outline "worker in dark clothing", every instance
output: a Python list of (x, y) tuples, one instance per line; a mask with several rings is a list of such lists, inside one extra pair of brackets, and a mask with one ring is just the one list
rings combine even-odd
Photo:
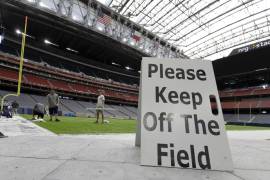
[(13, 115), (16, 115), (19, 107), (19, 103), (15, 100), (16, 101), (13, 101), (11, 105), (12, 107), (12, 111)]
[(37, 116), (37, 119), (43, 119), (44, 117), (45, 112), (46, 112), (44, 104), (41, 103), (37, 103), (37, 105), (36, 103), (33, 109), (33, 118), (31, 119), (35, 120), (36, 119), (35, 116)]

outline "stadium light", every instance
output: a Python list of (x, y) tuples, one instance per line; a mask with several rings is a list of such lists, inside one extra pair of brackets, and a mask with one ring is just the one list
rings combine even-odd
[(128, 70), (133, 70), (131, 67), (127, 66), (124, 68)]
[(72, 18), (75, 22), (76, 21), (80, 22), (80, 20), (77, 16), (73, 15), (72, 14)]
[(135, 44), (135, 42), (134, 41), (130, 41), (130, 45), (134, 46)]
[(99, 26), (98, 25), (98, 30), (103, 31), (103, 28)]
[(78, 53), (78, 51), (70, 48), (66, 48), (66, 50), (73, 52)]
[(73, 20), (77, 20), (78, 19), (74, 14), (72, 17)]
[(22, 32), (18, 29), (15, 30), (16, 34), (22, 34)]
[(46, 44), (50, 44), (51, 42), (49, 40), (45, 39), (44, 42)]
[(0, 35), (0, 44), (1, 44), (4, 38), (4, 36), (2, 35)]
[[(19, 35), (23, 34), (23, 33), (20, 29), (17, 29), (16, 28), (15, 33)], [(26, 38), (27, 37), (34, 39), (35, 39), (35, 37), (28, 34), (26, 34)]]
[(123, 42), (127, 42), (127, 38), (123, 38), (122, 40)]
[(99, 26), (97, 26), (97, 28), (99, 31), (103, 31), (104, 30), (103, 27)]
[(120, 66), (120, 64), (113, 62), (112, 61), (112, 65)]
[[(4, 31), (6, 28), (2, 26), (2, 23), (0, 26), (0, 43), (1, 45), (5, 37)], [(1, 102), (0, 101), (0, 103), (1, 103)]]
[(60, 46), (56, 44), (49, 41), (50, 40), (44, 39), (44, 43), (47, 44), (59, 47)]

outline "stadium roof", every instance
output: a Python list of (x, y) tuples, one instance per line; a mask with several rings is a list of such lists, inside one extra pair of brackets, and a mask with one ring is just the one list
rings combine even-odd
[(184, 50), (185, 54), (192, 58), (203, 58), (212, 60), (227, 56), (234, 49), (252, 43), (264, 40), (270, 37), (270, 5), (269, 0), (135, 0), (98, 0), (98, 1), (150, 31), (156, 34), (163, 39)]

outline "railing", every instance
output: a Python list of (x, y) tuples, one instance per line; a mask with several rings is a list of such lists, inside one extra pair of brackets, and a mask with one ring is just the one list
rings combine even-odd
[(236, 97), (247, 96), (264, 95), (270, 94), (270, 88), (268, 87), (262, 88), (264, 87), (251, 87), (247, 89), (237, 89), (226, 91), (219, 91), (219, 94), (221, 98), (226, 97)]

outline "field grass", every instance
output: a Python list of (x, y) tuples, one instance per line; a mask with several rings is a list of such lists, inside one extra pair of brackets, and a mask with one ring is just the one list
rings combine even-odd
[[(99, 123), (99, 124), (94, 123), (96, 119), (92, 118), (70, 117), (60, 117), (58, 118), (62, 121), (58, 122), (53, 121), (41, 122), (36, 122), (34, 123), (53, 132), (57, 134), (89, 134), (110, 133), (134, 133), (136, 129), (136, 121), (134, 120), (129, 120), (109, 119), (105, 118), (105, 119), (110, 121), (110, 123), (108, 124), (103, 124)], [(27, 119), (31, 119), (33, 117), (28, 115), (27, 115), (23, 115), (21, 116)], [(48, 120), (48, 117), (45, 117), (45, 120)]]
[(237, 131), (242, 130), (270, 130), (270, 127), (264, 127), (252, 126), (248, 126), (234, 125), (226, 125), (226, 130), (234, 131), (235, 130), (239, 130)]
[[(104, 118), (110, 121), (110, 123), (108, 124), (97, 124), (95, 122), (95, 118), (70, 117), (60, 117), (58, 118), (62, 121), (60, 122), (51, 121), (43, 122), (36, 122), (36, 124), (53, 132), (57, 134), (92, 134), (115, 133), (135, 133), (136, 131), (136, 121), (134, 120), (108, 119)], [(226, 130), (242, 130), (270, 130), (270, 128), (268, 127), (246, 126), (232, 125), (226, 125)], [(31, 119), (33, 117), (29, 115), (22, 115), (23, 117), (27, 119)], [(46, 117), (45, 120), (48, 120), (48, 117)]]

